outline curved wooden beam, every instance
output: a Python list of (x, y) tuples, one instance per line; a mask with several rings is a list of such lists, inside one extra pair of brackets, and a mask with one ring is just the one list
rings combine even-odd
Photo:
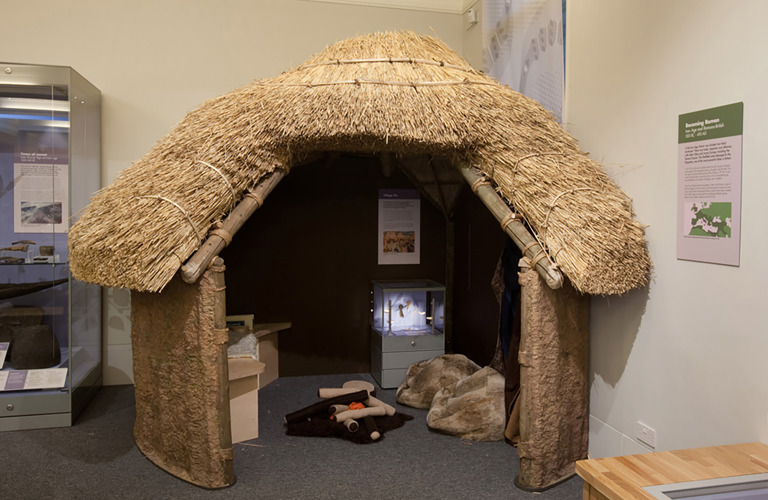
[(542, 247), (508, 205), (497, 193), (490, 183), (467, 162), (453, 160), (454, 164), (461, 172), (476, 194), (501, 224), (504, 231), (522, 251), (525, 258), (529, 260), (535, 269), (551, 289), (558, 289), (563, 286), (564, 278), (561, 272), (552, 266)]
[(226, 218), (221, 226), (210, 231), (206, 240), (203, 244), (187, 261), (181, 268), (181, 276), (184, 282), (191, 284), (197, 282), (215, 257), (230, 243), (232, 238), (250, 216), (262, 205), (263, 201), (286, 174), (285, 170), (276, 170), (266, 179), (261, 181), (256, 188), (248, 192), (245, 196)]

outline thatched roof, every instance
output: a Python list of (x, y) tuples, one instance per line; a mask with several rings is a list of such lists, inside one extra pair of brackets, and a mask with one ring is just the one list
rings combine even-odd
[(371, 34), (338, 42), (294, 69), (273, 78), (265, 79), (206, 102), (185, 117), (140, 160), (122, 172), (114, 183), (97, 193), (69, 234), (71, 270), (79, 280), (143, 291), (160, 291), (201, 243), (214, 223), (224, 217), (246, 193), (276, 169), (287, 169), (315, 151), (433, 155), (468, 162), (486, 174), (501, 196), (522, 216), (547, 251), (548, 256), (582, 293), (618, 294), (647, 283), (651, 266), (642, 225), (634, 219), (630, 199), (539, 104), (471, 68), (463, 59), (437, 39), (408, 32)]

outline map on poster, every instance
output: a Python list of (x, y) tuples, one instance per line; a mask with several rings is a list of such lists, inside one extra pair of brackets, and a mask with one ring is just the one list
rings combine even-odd
[(553, 114), (558, 122), (562, 121), (564, 82), (564, 51), (563, 0), (483, 0), (483, 31), (484, 69), (486, 73), (515, 90), (537, 101)]
[(703, 236), (721, 238), (730, 238), (732, 234), (732, 202), (688, 202), (685, 207), (690, 217), (684, 219), (684, 226), (683, 233), (689, 236)]
[(677, 259), (739, 266), (740, 261), (741, 179), (742, 163), (743, 102), (679, 115), (678, 133), (678, 220)]

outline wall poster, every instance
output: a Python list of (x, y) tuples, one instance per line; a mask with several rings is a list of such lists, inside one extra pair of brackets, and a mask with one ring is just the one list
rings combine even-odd
[(420, 196), (417, 190), (403, 189), (380, 189), (379, 193), (378, 208), (378, 265), (401, 264), (420, 264)]
[(740, 262), (741, 184), (742, 162), (743, 106), (742, 102), (679, 115), (678, 138), (678, 214), (677, 259), (738, 266)]
[(68, 224), (67, 218), (69, 213), (68, 200), (68, 156), (54, 150), (45, 152), (37, 151), (22, 151), (17, 153), (14, 163), (14, 233), (66, 233)]

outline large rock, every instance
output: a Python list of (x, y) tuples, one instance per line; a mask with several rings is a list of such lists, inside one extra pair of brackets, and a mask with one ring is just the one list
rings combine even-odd
[(436, 392), (426, 419), (430, 428), (465, 439), (477, 441), (495, 441), (503, 439), (506, 422), (506, 415), (504, 405), (504, 376), (490, 367), (486, 367)]
[(418, 362), (409, 367), (405, 380), (399, 387), (397, 391), (397, 403), (421, 409), (429, 409), (433, 398), (438, 391), (446, 387), (450, 386), (476, 372), (481, 369), (478, 365), (463, 355), (455, 354), (445, 354), (434, 358)]

